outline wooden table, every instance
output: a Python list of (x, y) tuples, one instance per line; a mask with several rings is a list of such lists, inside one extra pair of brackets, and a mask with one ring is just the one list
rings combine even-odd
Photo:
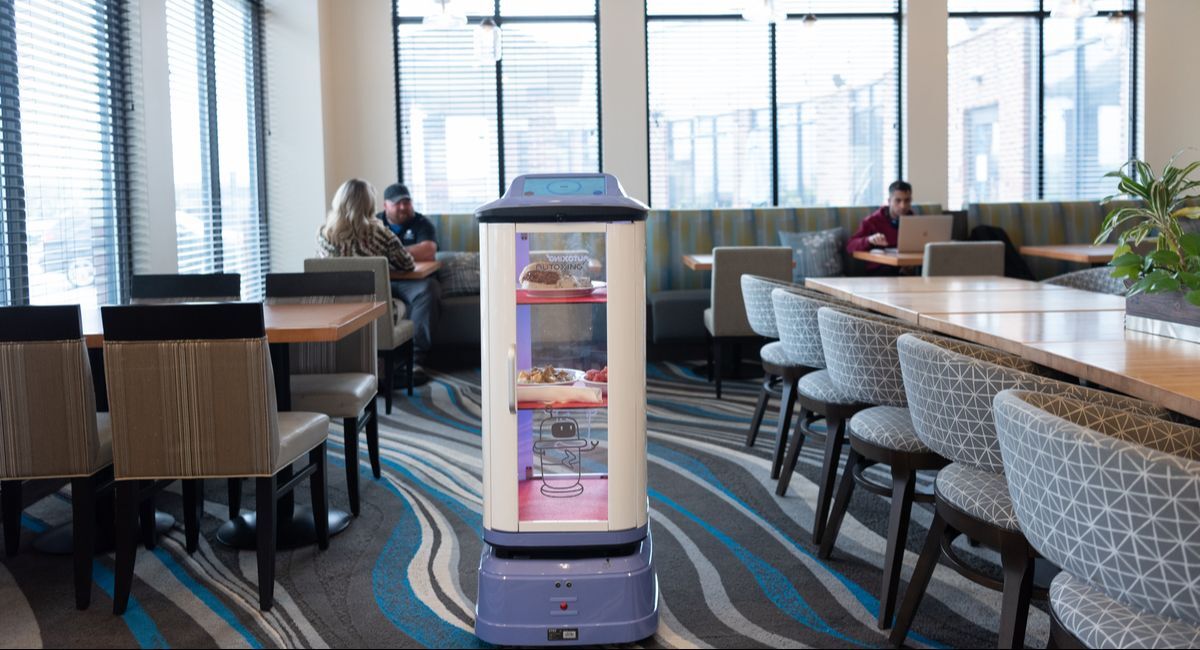
[(901, 253), (897, 251), (887, 251), (883, 249), (874, 249), (867, 251), (857, 251), (853, 253), (852, 257), (859, 260), (894, 267), (917, 267), (923, 265), (923, 252), (913, 253)]
[[(990, 287), (976, 278), (955, 278), (962, 283), (979, 283), (971, 290), (940, 294), (908, 291), (852, 292), (854, 303), (885, 313), (892, 313), (940, 333), (1003, 349), (1054, 369), (1153, 402), (1194, 418), (1200, 417), (1200, 344), (1124, 330), (1124, 308), (1112, 308), (1124, 298), (1073, 290), (1057, 291), (1030, 282), (1026, 291), (1000, 289), (1001, 283)], [(808, 287), (843, 298), (861, 278), (825, 278), (807, 280)]]
[(683, 262), (686, 267), (692, 270), (701, 271), (711, 271), (713, 263), (713, 254), (687, 254), (683, 256)]
[(1074, 244), (1070, 245), (1057, 245), (1023, 246), (1019, 249), (1020, 254), (1033, 257), (1039, 257), (1057, 260), (1097, 265), (1098, 264), (1106, 264), (1111, 260), (1116, 249), (1116, 244), (1089, 245), (1083, 244)]
[(1058, 285), (1046, 285), (1000, 276), (937, 276), (933, 277), (913, 276), (859, 276), (861, 277), (810, 278), (805, 285), (849, 301), (855, 294), (870, 293), (908, 293), (931, 292), (937, 293), (969, 291), (1037, 291), (1063, 289)]
[[(263, 305), (264, 323), (270, 350), (278, 411), (288, 411), (291, 407), (289, 344), (293, 343), (337, 341), (370, 324), (386, 313), (387, 305), (382, 302), (365, 303), (303, 304)], [(280, 500), (277, 518), (277, 538), (280, 548), (294, 548), (316, 543), (315, 523), (310, 508), (295, 508), (290, 493)], [(82, 323), (93, 366), (93, 375), (97, 383), (97, 402), (105, 393), (101, 349), (103, 341), (103, 325), (99, 308), (86, 309), (82, 309)], [(224, 523), (218, 530), (218, 540), (236, 548), (251, 549), (257, 545), (256, 520), (253, 512), (247, 512), (238, 518)], [(350, 513), (334, 508), (329, 508), (329, 536), (339, 533), (349, 527)], [(280, 471), (279, 479), (282, 484), (291, 478), (291, 468)]]
[(390, 280), (417, 280), (427, 278), (441, 268), (442, 262), (435, 260), (433, 261), (423, 261), (415, 262), (415, 267), (413, 271), (403, 273), (394, 271), (389, 272)]

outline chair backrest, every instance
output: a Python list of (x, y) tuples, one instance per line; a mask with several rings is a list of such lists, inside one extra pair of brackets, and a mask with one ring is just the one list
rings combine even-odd
[(977, 276), (982, 275), (1004, 275), (1004, 246), (1002, 242), (985, 241), (981, 242), (952, 242), (926, 243), (921, 274), (927, 277), (957, 275)]
[(25, 306), (0, 308), (0, 479), (23, 479), (90, 475), (99, 469), (101, 442), (98, 435), (95, 395), (87, 350), (82, 335), (80, 307), (73, 306)]
[(896, 341), (908, 405), (917, 436), (931, 449), (947, 459), (996, 473), (1004, 471), (992, 410), (993, 399), (1001, 390), (1012, 389), (1028, 390), (1086, 400), (1151, 416), (1164, 417), (1167, 413), (1158, 406), (1117, 394), (1087, 388), (1045, 377), (1037, 365), (1016, 355), (952, 339), (926, 334), (905, 334)]
[(769, 278), (744, 273), (741, 277), (741, 286), (747, 319), (752, 330), (760, 336), (773, 339), (779, 339), (771, 294), (776, 288), (787, 289), (800, 288), (790, 282), (783, 282)]
[(787, 247), (752, 247), (717, 247), (712, 249), (713, 255), (711, 298), (714, 332), (715, 336), (755, 336), (754, 332), (747, 319), (741, 288), (741, 276), (747, 274), (760, 276), (785, 282), (792, 278), (792, 250)]
[(132, 304), (162, 304), (186, 302), (235, 302), (240, 300), (241, 290), (240, 273), (219, 274), (170, 274), (132, 275), (130, 291)]
[(270, 476), (280, 449), (274, 381), (261, 304), (257, 303), (201, 304), (103, 307), (105, 369), (112, 423), (114, 473), (120, 479)]
[(855, 400), (875, 405), (904, 407), (907, 402), (895, 341), (903, 334), (922, 331), (899, 321), (852, 312), (840, 308), (824, 307), (818, 311), (818, 322), (827, 369), (834, 383)]
[(1111, 277), (1112, 268), (1107, 267), (1098, 267), (1062, 274), (1042, 281), (1046, 284), (1058, 285), (1088, 291), (1113, 295), (1125, 295), (1126, 291), (1125, 280)]
[[(375, 301), (376, 277), (371, 271), (330, 271), (315, 273), (286, 273), (268, 274), (266, 278), (266, 300), (268, 304), (324, 304)], [(289, 346), (289, 361), (294, 374), (360, 372), (376, 375), (378, 350), (376, 335), (377, 323), (373, 323), (335, 342), (302, 343)]]
[(1018, 520), (1031, 546), (1070, 575), (1093, 585), (1120, 602), (1156, 614), (1200, 625), (1200, 537), (1197, 533), (1197, 514), (1200, 510), (1200, 429), (1063, 397), (1023, 391), (1004, 391), (995, 398), (995, 412), (1006, 477)]
[(812, 368), (825, 368), (825, 357), (822, 345), (817, 315), (820, 308), (830, 306), (848, 310), (854, 310), (850, 304), (820, 293), (799, 287), (778, 287), (771, 292), (778, 336), (790, 361), (796, 364)]
[(388, 311), (376, 321), (378, 350), (391, 350), (404, 341), (393, 341), (394, 326), (400, 319), (396, 304), (391, 294), (388, 259), (384, 257), (331, 257), (327, 258), (309, 258), (304, 260), (304, 269), (305, 273), (351, 271), (371, 271), (374, 275), (374, 300), (386, 303)]

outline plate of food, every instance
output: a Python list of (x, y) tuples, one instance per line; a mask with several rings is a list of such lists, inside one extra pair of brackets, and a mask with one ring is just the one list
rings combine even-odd
[(599, 388), (606, 396), (608, 381), (608, 369), (606, 365), (604, 368), (599, 370), (595, 369), (590, 369), (584, 373), (583, 380), (584, 385), (595, 388)]
[(589, 280), (589, 278), (570, 274), (558, 264), (540, 261), (531, 263), (523, 269), (519, 279), (520, 288), (535, 296), (545, 298), (571, 298), (588, 296), (598, 289), (606, 286), (605, 282)]
[(531, 386), (559, 386), (573, 384), (583, 378), (585, 373), (581, 370), (565, 368), (557, 368), (548, 364), (543, 366), (520, 371), (518, 375), (518, 385)]

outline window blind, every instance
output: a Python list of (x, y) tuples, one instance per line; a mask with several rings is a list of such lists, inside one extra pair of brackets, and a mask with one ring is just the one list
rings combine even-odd
[[(454, 0), (449, 8), (468, 17), (467, 26), (438, 29), (421, 24), (424, 17), (435, 5), (413, 0), (395, 1), (398, 145), (400, 178), (407, 183), (418, 210), (429, 213), (469, 212), (500, 195), (514, 176), (525, 173), (573, 171), (595, 172), (600, 169), (597, 8), (596, 0)], [(477, 57), (474, 41), (477, 25), (487, 17), (501, 27), (501, 61), (495, 62)]]
[[(651, 200), (656, 208), (753, 207), (779, 205), (860, 205), (882, 201), (888, 185), (900, 176), (900, 12), (895, 0), (865, 0), (838, 2), (793, 0), (777, 2), (789, 19), (771, 25), (742, 18), (745, 3), (728, 0), (700, 4), (673, 0), (648, 0), (647, 7), (648, 108), (650, 143)], [(816, 20), (803, 20), (811, 12)]]
[(262, 186), (261, 68), (259, 58), (259, 5), (249, 0), (167, 0), (167, 21), (179, 272), (184, 273), (239, 273), (242, 277), (242, 299), (261, 299), (269, 263)]
[(128, 217), (125, 169), (126, 130), (121, 117), (125, 112), (126, 88), (125, 17), (121, 3), (98, 0), (0, 0), (0, 54), (7, 64), (0, 67), (0, 178), (2, 262), (0, 304), (79, 304), (87, 306), (119, 302), (128, 273)]
[(1099, 199), (1115, 191), (1115, 184), (1102, 176), (1138, 154), (1141, 126), (1138, 93), (1136, 36), (1139, 5), (1133, 0), (1099, 0), (1093, 3), (1100, 15), (1081, 19), (1051, 18), (1052, 0), (951, 0), (948, 38), (949, 154), (950, 206), (991, 201)]

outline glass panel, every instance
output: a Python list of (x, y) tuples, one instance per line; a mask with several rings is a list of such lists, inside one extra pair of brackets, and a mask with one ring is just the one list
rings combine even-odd
[(597, 6), (596, 0), (501, 0), (500, 7), (501, 16), (507, 17), (514, 16), (578, 16), (591, 17), (596, 14)]
[[(949, 207), (956, 208), (967, 203), (1030, 200), (1037, 196), (1037, 18), (950, 18), (949, 23), (948, 97), (949, 101)], [(997, 57), (996, 52), (1008, 52), (1007, 56)]]
[(518, 488), (520, 521), (606, 521), (608, 517), (608, 482), (607, 367), (605, 240), (604, 233), (521, 234), (516, 239), (517, 308), (518, 420)]

